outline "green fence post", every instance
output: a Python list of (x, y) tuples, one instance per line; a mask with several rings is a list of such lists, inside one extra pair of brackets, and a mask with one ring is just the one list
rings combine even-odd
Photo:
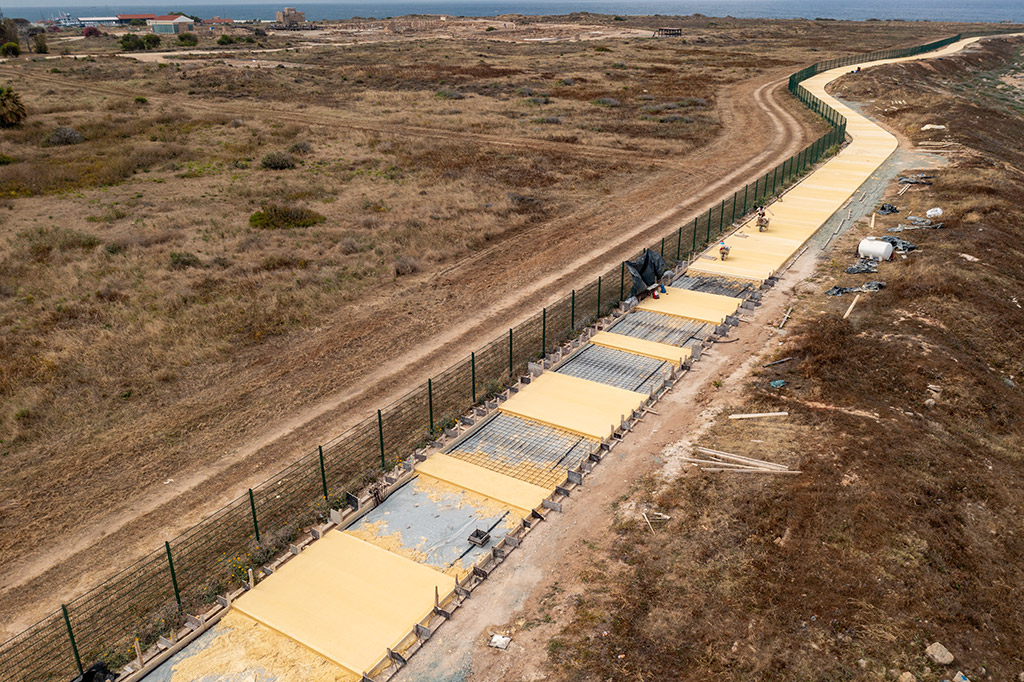
[(255, 537), (258, 544), (261, 540), (258, 524), (257, 516), (254, 499), (254, 495), (251, 487), (248, 492), (255, 534)]
[(706, 242), (710, 242), (711, 228), (711, 209), (708, 209), (707, 216)]
[(432, 379), (428, 378), (428, 408), (430, 428), (431, 433), (435, 432), (434, 431), (434, 418), (433, 411), (432, 388)]
[(744, 188), (743, 212), (743, 215), (746, 215), (749, 209), (748, 204), (748, 195), (749, 183)]
[(598, 279), (597, 294), (597, 318), (601, 318), (601, 293), (602, 279), (600, 275)]
[(776, 166), (773, 172), (772, 189), (772, 195), (776, 194), (777, 182), (778, 170), (778, 166)]
[(625, 264), (624, 260), (620, 265), (620, 292), (619, 301), (623, 300), (624, 294), (624, 286)]
[(180, 612), (182, 610), (182, 606), (179, 588), (177, 580), (170, 547), (169, 542), (165, 540), (165, 549), (170, 571), (175, 598)]
[(382, 470), (386, 470), (385, 448), (383, 432), (382, 418), (382, 414), (380, 409), (377, 410), (378, 424), (379, 446), (380, 452), (381, 466)]
[(513, 375), (513, 331), (510, 327), (509, 334), (509, 366), (510, 380)]
[(697, 236), (698, 218), (695, 218), (692, 233), (693, 237), (692, 238), (692, 248), (691, 252), (695, 252), (697, 245)]
[(736, 218), (736, 208), (738, 192), (734, 192), (732, 206), (732, 208), (730, 224), (734, 223)]
[(576, 299), (576, 295), (575, 290), (572, 290), (571, 297), (571, 332), (575, 332), (575, 315)]
[(719, 218), (719, 233), (723, 232), (724, 226), (724, 214), (725, 200), (723, 199), (720, 205)]
[(476, 384), (475, 369), (475, 352), (471, 352), (471, 373), (472, 395), (473, 404), (477, 404)]
[[(681, 250), (681, 245), (682, 227), (678, 228), (677, 245), (676, 261), (678, 262), (680, 260)], [(620, 297), (621, 299), (621, 294)]]
[(318, 445), (319, 462), (323, 493), (325, 501), (329, 501), (328, 489), (327, 485), (325, 465), (322, 446)]
[(84, 673), (76, 642), (73, 633), (66, 605), (62, 604), (61, 607), (73, 653), (79, 673), (79, 675), (83, 675)]
[[(665, 250), (665, 239), (666, 238), (662, 237), (661, 242), (661, 254), (662, 258), (664, 258)], [(621, 301), (621, 297), (620, 295), (620, 299)]]
[(546, 306), (542, 311), (542, 359), (546, 354)]

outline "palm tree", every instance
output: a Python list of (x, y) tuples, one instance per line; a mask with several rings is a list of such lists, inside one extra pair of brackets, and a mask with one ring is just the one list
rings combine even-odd
[(26, 111), (19, 94), (10, 87), (0, 87), (0, 128), (9, 128), (19, 126), (27, 116)]

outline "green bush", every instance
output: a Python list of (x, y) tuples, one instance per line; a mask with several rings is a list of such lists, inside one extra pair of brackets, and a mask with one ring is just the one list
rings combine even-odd
[(143, 105), (148, 103), (148, 99), (146, 97), (142, 96), (136, 96), (133, 101), (137, 104)]
[(126, 51), (140, 51), (146, 49), (145, 45), (140, 37), (134, 34), (126, 34), (121, 37), (120, 42), (121, 48)]
[(154, 34), (147, 34), (142, 37), (142, 41), (144, 45), (145, 49), (152, 49), (158, 47), (161, 43), (161, 38)]
[(324, 222), (327, 218), (319, 213), (310, 209), (289, 205), (265, 204), (260, 210), (252, 214), (249, 221), (252, 227), (264, 229), (306, 228)]
[(46, 54), (49, 52), (45, 34), (40, 33), (35, 35), (33, 38), (33, 48), (36, 53), (41, 54)]
[(195, 34), (190, 32), (186, 32), (178, 35), (178, 40), (181, 45), (190, 46), (194, 46), (198, 44), (198, 38)]
[(4, 154), (0, 154), (0, 166), (10, 165), (17, 162), (18, 159)]
[(19, 94), (10, 87), (0, 87), (0, 128), (9, 128), (18, 126), (24, 121), (27, 116), (26, 111)]
[(219, 45), (230, 45), (236, 42), (234, 38), (228, 35), (221, 35), (216, 42)]
[(7, 57), (18, 57), (20, 54), (20, 48), (17, 42), (8, 42), (0, 46), (0, 55)]
[(181, 270), (199, 266), (200, 262), (198, 256), (189, 252), (171, 252), (169, 256), (171, 269)]
[(285, 152), (270, 152), (262, 158), (261, 164), (262, 168), (273, 170), (284, 170), (294, 168), (296, 164), (295, 158), (291, 155)]

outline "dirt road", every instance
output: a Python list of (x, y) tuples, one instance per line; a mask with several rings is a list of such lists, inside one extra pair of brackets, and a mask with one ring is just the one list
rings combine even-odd
[[(712, 146), (651, 173), (646, 183), (561, 219), (530, 227), (435, 275), (422, 277), (397, 300), (383, 292), (304, 337), (270, 341), (278, 347), (244, 355), (241, 371), (223, 377), (214, 385), (201, 385), (152, 420), (178, 420), (191, 434), (172, 483), (156, 481), (122, 500), (112, 500), (107, 516), (80, 520), (75, 528), (53, 529), (62, 542), (34, 547), (0, 574), (0, 607), (7, 615), (6, 632), (15, 633), (52, 609), (54, 604), (84, 591), (223, 505), (308, 450), (333, 436), (515, 324), (673, 228), (686, 223), (733, 188), (760, 175), (804, 146), (816, 133), (808, 115), (784, 90), (783, 69), (730, 87), (720, 98), (724, 133)], [(493, 143), (533, 150), (555, 145), (563, 152), (634, 157), (626, 151), (528, 140), (497, 140)], [(344, 117), (320, 112), (306, 115), (314, 125), (349, 126)], [(396, 132), (452, 139), (451, 132), (414, 129)], [(230, 115), (245, 109), (237, 104), (203, 105)], [(97, 544), (103, 545), (104, 566), (92, 559)], [(139, 419), (139, 432), (152, 428), (147, 419)], [(469, 136), (489, 144), (491, 136)], [(77, 569), (84, 564), (93, 567), (88, 574)]]

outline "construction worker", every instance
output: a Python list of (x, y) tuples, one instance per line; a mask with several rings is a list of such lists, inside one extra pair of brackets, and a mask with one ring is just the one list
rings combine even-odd
[(730, 247), (722, 240), (719, 245), (720, 260), (725, 261), (728, 256), (730, 251)]
[(768, 211), (764, 205), (756, 207), (756, 222), (759, 232), (767, 231), (769, 224)]

